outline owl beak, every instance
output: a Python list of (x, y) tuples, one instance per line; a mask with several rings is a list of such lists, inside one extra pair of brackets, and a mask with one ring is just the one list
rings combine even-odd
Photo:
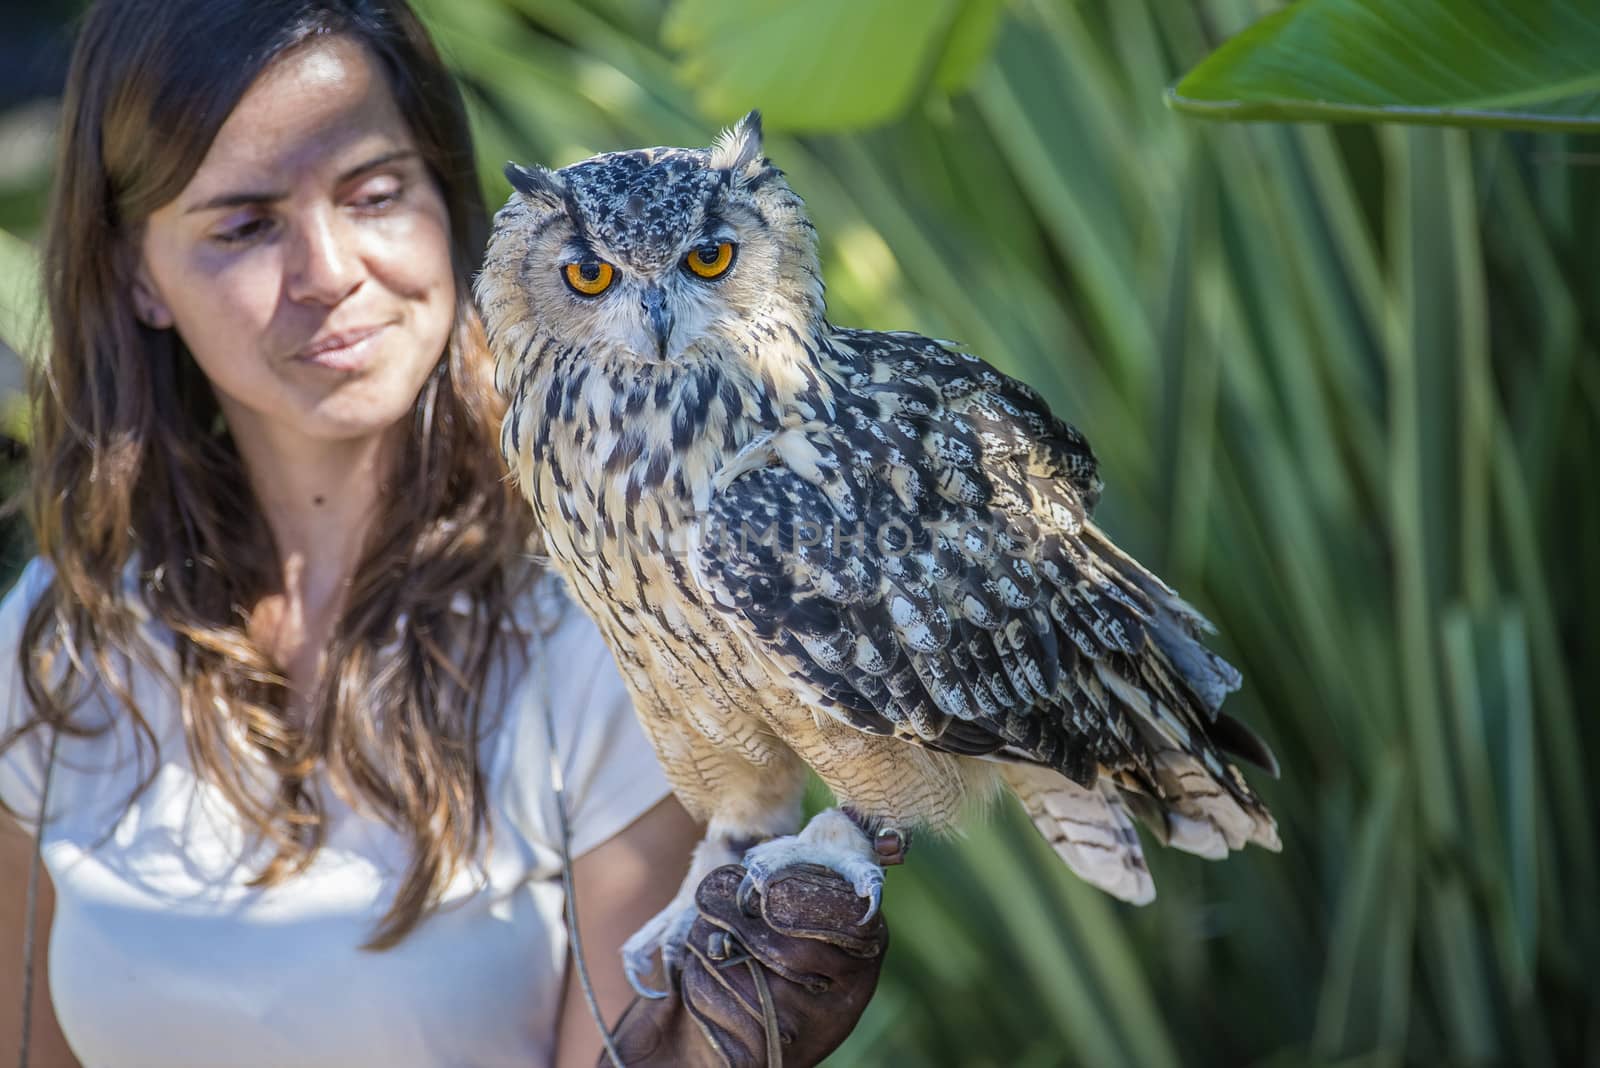
[(664, 290), (658, 285), (651, 284), (645, 287), (641, 302), (656, 339), (659, 357), (665, 360), (673, 326), (673, 320), (670, 312), (666, 307)]

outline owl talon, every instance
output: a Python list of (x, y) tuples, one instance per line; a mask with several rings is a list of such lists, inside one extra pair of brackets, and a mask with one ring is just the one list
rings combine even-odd
[[(670, 996), (673, 977), (683, 964), (688, 935), (697, 913), (695, 906), (681, 907), (674, 903), (660, 913), (624, 943), (622, 951), (625, 974), (630, 985), (639, 996), (653, 1000)], [(654, 959), (659, 948), (662, 965), (662, 974), (666, 977), (668, 990), (657, 990), (646, 981), (655, 970)]]
[(670, 996), (670, 990), (658, 990), (646, 984), (635, 972), (630, 969), (627, 976), (630, 985), (637, 995), (648, 1000), (661, 1000)]
[(871, 842), (849, 817), (835, 809), (819, 813), (798, 835), (775, 838), (755, 846), (746, 852), (743, 862), (747, 872), (738, 894), (740, 905), (749, 914), (754, 914), (747, 903), (750, 893), (765, 892), (768, 886), (782, 878), (785, 869), (803, 865), (814, 865), (840, 874), (859, 896), (868, 899), (868, 908), (858, 923), (865, 925), (876, 915), (880, 906), (884, 875)]
[(762, 888), (753, 875), (748, 870), (736, 891), (736, 902), (741, 911), (747, 916), (754, 917), (759, 916), (759, 909), (753, 901), (753, 895)]
[(856, 922), (858, 926), (865, 926), (872, 920), (877, 913), (881, 902), (881, 881), (870, 888), (869, 899), (869, 904), (863, 916)]
[(648, 984), (645, 977), (653, 970), (649, 955), (641, 961), (625, 955), (624, 963), (626, 976), (629, 984), (640, 997), (651, 1000), (663, 999), (669, 996), (671, 990), (657, 990)]

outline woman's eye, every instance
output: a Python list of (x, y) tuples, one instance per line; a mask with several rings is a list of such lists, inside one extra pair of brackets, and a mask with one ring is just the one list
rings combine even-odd
[(375, 185), (361, 191), (355, 199), (355, 204), (364, 209), (382, 209), (388, 207), (399, 199), (402, 191), (400, 186), (392, 181), (379, 185)]
[(270, 225), (270, 221), (263, 218), (256, 218), (213, 235), (213, 240), (222, 245), (237, 245), (246, 243), (264, 234)]

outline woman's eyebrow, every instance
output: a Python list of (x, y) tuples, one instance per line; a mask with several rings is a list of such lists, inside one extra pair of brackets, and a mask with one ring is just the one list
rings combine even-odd
[[(254, 191), (242, 191), (221, 194), (187, 208), (185, 214), (263, 203), (269, 203), (287, 198), (286, 192)], [(362, 162), (341, 173), (337, 179), (337, 184), (342, 184), (366, 172), (399, 160), (418, 156), (419, 152), (411, 147), (385, 152)]]
[(353, 167), (340, 174), (337, 180), (340, 185), (366, 172), (403, 159), (418, 157), (420, 153), (415, 148), (402, 148), (383, 153)]

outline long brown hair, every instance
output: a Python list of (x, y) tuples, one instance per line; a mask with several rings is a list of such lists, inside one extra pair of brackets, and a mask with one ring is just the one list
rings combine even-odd
[[(20, 659), (33, 715), (0, 743), (0, 753), (43, 726), (77, 737), (107, 729), (74, 722), (74, 709), (101, 687), (136, 727), (145, 788), (159, 761), (156, 737), (115, 667), (132, 659), (157, 667), (136, 620), (137, 601), (174, 636), (178, 668), (175, 680), (191, 759), (274, 851), (255, 882), (269, 885), (307, 867), (323, 842), (325, 823), (317, 773), (411, 839), (410, 868), (368, 945), (385, 948), (409, 933), (480, 844), (487, 810), (477, 747), (484, 727), (479, 697), (512, 605), (532, 576), (524, 561), (532, 520), (505, 480), (494, 441), (500, 415), (469, 283), (487, 226), (459, 93), (416, 16), (399, 0), (100, 0), (85, 18), (69, 69), (55, 187), (43, 252), (50, 335), (48, 358), (34, 376), (31, 516), (40, 553), (53, 565), (53, 581), (28, 616)], [(449, 210), (457, 295), (456, 322), (449, 345), (416, 401), (404, 454), (405, 491), (386, 493), (327, 652), (327, 671), (304, 722), (290, 721), (284, 673), (248, 635), (248, 607), (282, 588), (282, 563), (208, 382), (174, 331), (141, 326), (131, 307), (130, 278), (141, 223), (187, 185), (224, 120), (262, 70), (288, 49), (331, 33), (362, 43), (381, 69)], [(261, 762), (275, 775), (276, 788), (262, 793)]]

